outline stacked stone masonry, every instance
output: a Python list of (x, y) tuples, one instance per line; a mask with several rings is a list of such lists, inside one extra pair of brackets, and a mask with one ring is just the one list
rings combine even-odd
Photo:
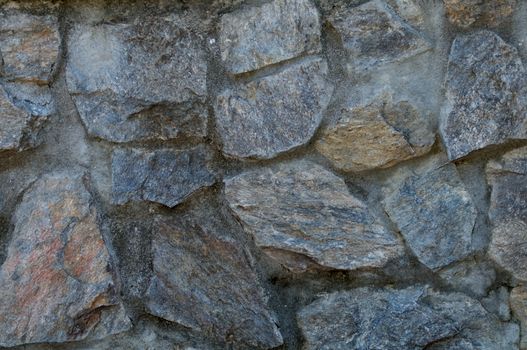
[(151, 0), (0, 0), (0, 348), (36, 350), (91, 349), (196, 349), (527, 350), (527, 70), (527, 0)]

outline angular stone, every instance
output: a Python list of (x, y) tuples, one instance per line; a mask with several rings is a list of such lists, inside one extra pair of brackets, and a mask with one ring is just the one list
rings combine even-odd
[(482, 297), (487, 295), (488, 290), (496, 280), (496, 273), (491, 263), (484, 261), (479, 262), (471, 259), (470, 261), (464, 262), (451, 266), (445, 268), (438, 273), (441, 279), (460, 292), (477, 297)]
[(464, 258), (473, 253), (472, 234), (477, 215), (477, 211), (469, 194), (465, 189), (454, 165), (446, 162), (446, 164), (433, 164), (419, 169), (417, 174), (413, 172), (403, 175), (400, 183), (385, 189), (385, 198), (383, 202), (386, 211), (390, 217), (397, 225), (407, 244), (421, 263), (434, 270), (439, 269)]
[(289, 67), (278, 73), (239, 86), (233, 89), (226, 90), (217, 97), (215, 107), (217, 129), (223, 143), (223, 151), (226, 156), (239, 158), (254, 158), (267, 159), (307, 143), (311, 138), (321, 122), (323, 113), (330, 100), (333, 88), (326, 79), (327, 65), (323, 59), (317, 58), (312, 58)]
[(506, 153), (499, 160), (489, 162), (487, 166), (487, 181), (492, 188), (490, 202), (489, 214), (492, 230), (492, 236), (488, 252), (491, 257), (503, 268), (509, 272), (515, 277), (521, 280), (527, 281), (527, 244), (527, 204), (525, 200), (527, 196), (527, 147), (522, 147)]
[(500, 144), (512, 139), (527, 139), (526, 115), (527, 111), (527, 81), (524, 68), (516, 49), (506, 43), (491, 31), (480, 31), (466, 35), (458, 36), (453, 42), (449, 58), (446, 82), (446, 93), (447, 101), (444, 107), (440, 125), (441, 134), (450, 160), (454, 160), (465, 156), (471, 152), (492, 145)]
[(266, 254), (275, 259), (291, 270), (303, 271), (307, 269), (321, 267), (346, 270), (380, 267), (389, 261), (402, 255), (404, 250), (402, 244), (393, 233), (380, 224), (379, 220), (375, 218), (364, 203), (350, 194), (343, 180), (316, 164), (305, 161), (297, 161), (292, 163), (280, 165), (275, 168), (269, 168), (247, 172), (225, 181), (225, 190), (226, 200), (245, 228), (254, 238), (255, 242)]
[(394, 10), (397, 14), (407, 22), (416, 28), (420, 28), (424, 24), (425, 20), (425, 15), (422, 6), (418, 0), (387, 0), (387, 2)]
[(520, 349), (527, 349), (527, 288), (524, 286), (518, 286), (513, 288), (510, 294), (510, 306), (513, 314), (516, 319), (520, 321), (521, 327), (521, 334)]
[(510, 20), (514, 11), (516, 4), (516, 0), (443, 0), (447, 17), (451, 23), (465, 28), (477, 23), (479, 23), (488, 27), (494, 27), (499, 25), (506, 20)]
[(186, 22), (178, 17), (165, 17), (146, 16), (127, 24), (101, 24), (94, 26), (79, 24), (74, 27), (69, 39), (67, 68), (66, 72), (67, 84), (79, 111), (82, 120), (90, 135), (115, 142), (176, 139), (183, 137), (204, 137), (207, 132), (207, 110), (205, 106), (207, 63), (201, 37), (188, 28)]
[(242, 9), (222, 16), (220, 21), (219, 42), (221, 53), (221, 59), (229, 71), (236, 74), (254, 70), (264, 66), (280, 62), (304, 54), (312, 54), (319, 53), (321, 49), (320, 38), (320, 27), (317, 10), (309, 0), (275, 0), (261, 5)]
[(386, 168), (407, 159), (422, 155), (428, 152), (434, 143), (435, 137), (428, 120), (408, 101), (393, 102), (390, 95), (378, 96), (368, 103), (358, 105), (349, 100), (344, 107), (340, 108), (335, 122), (324, 130), (320, 138), (316, 143), (317, 150), (332, 162), (336, 168), (346, 171), (361, 171), (376, 168)]
[(97, 213), (90, 194), (85, 187), (83, 176), (55, 173), (43, 177), (29, 188), (15, 212), (13, 237), (8, 249), (7, 257), (0, 271), (0, 345), (5, 346), (43, 342), (61, 342), (85, 339), (97, 339), (129, 329), (131, 324), (120, 301), (112, 261), (99, 227)]
[(158, 217), (154, 225), (153, 254), (154, 275), (147, 293), (147, 308), (152, 314), (211, 336), (223, 343), (231, 343), (244, 344), (260, 348), (273, 348), (282, 344), (282, 337), (267, 307), (262, 290), (252, 269), (246, 252), (235, 239), (221, 232), (208, 229), (192, 220), (177, 220)]
[(353, 7), (336, 7), (329, 17), (328, 22), (337, 32), (344, 48), (350, 56), (349, 66), (358, 71), (368, 70), (386, 64), (404, 60), (422, 53), (431, 49), (431, 44), (422, 34), (405, 22), (389, 7), (379, 0), (373, 0), (359, 6)]
[(173, 207), (182, 202), (193, 193), (202, 188), (210, 186), (216, 182), (214, 173), (210, 170), (211, 150), (201, 145), (190, 149), (183, 150), (161, 149), (150, 151), (139, 149), (115, 149), (112, 158), (112, 199), (115, 204), (124, 204), (131, 201), (150, 201), (160, 203), (170, 207)]
[(304, 350), (353, 349), (389, 350), (396, 349), (414, 350), (429, 349), (483, 349), (487, 350), (498, 349), (517, 350), (518, 330), (517, 325), (501, 323), (497, 317), (487, 312), (478, 301), (459, 293), (441, 294), (421, 286), (399, 290), (362, 288), (344, 292), (338, 292), (326, 295), (300, 310), (296, 317), (304, 338)]

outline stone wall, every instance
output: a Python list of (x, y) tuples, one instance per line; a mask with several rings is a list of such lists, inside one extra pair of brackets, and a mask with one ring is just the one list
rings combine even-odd
[(258, 0), (0, 1), (0, 346), (21, 349), (411, 349), (469, 349), (492, 350), (527, 349), (527, 78), (523, 62), (527, 59), (527, 0)]

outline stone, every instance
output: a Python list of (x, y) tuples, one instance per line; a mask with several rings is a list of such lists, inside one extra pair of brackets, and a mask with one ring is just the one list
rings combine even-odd
[(200, 145), (193, 148), (178, 150), (164, 148), (151, 151), (135, 148), (125, 149), (121, 148), (114, 150), (112, 157), (112, 200), (114, 204), (124, 204), (131, 201), (149, 201), (163, 204), (169, 207), (173, 207), (182, 202), (193, 193), (203, 188), (213, 185), (216, 181), (216, 177), (211, 168), (211, 161), (212, 153), (207, 147)]
[(506, 21), (511, 19), (516, 5), (516, 0), (443, 0), (444, 8), (445, 6), (446, 15), (450, 23), (465, 28), (478, 23), (488, 27), (495, 27)]
[(310, 140), (321, 122), (325, 109), (329, 103), (332, 94), (333, 88), (326, 79), (328, 69), (325, 60), (318, 58), (310, 58), (286, 68), (275, 74), (252, 81), (224, 91), (216, 97), (215, 110), (217, 130), (223, 144), (223, 152), (226, 156), (236, 158), (247, 158), (268, 159), (305, 144)]
[(350, 100), (341, 108), (337, 112), (335, 122), (325, 128), (316, 144), (317, 150), (328, 159), (336, 168), (346, 171), (362, 171), (377, 168), (386, 168), (408, 159), (422, 155), (428, 152), (434, 143), (435, 137), (428, 119), (422, 114), (408, 101), (393, 102), (391, 95), (382, 95), (375, 98), (367, 103), (357, 104)]
[(248, 254), (240, 245), (236, 239), (225, 233), (210, 229), (190, 219), (159, 218), (154, 222), (154, 236), (152, 245), (154, 274), (147, 292), (147, 308), (150, 313), (157, 316), (214, 337), (221, 343), (230, 343), (245, 344), (254, 348), (273, 348), (282, 344), (282, 337), (266, 304), (262, 289), (252, 268)]
[(359, 72), (373, 69), (388, 64), (402, 61), (423, 53), (432, 49), (432, 43), (421, 33), (404, 21), (388, 6), (379, 0), (373, 0), (356, 7), (338, 7), (329, 15), (328, 24), (336, 31), (345, 50), (349, 56), (349, 66), (351, 70)]
[(518, 330), (517, 325), (501, 323), (497, 317), (487, 312), (478, 301), (459, 293), (441, 294), (421, 285), (402, 289), (381, 289), (363, 288), (328, 294), (323, 296), (301, 309), (296, 316), (304, 339), (303, 350), (315, 349), (320, 350), (329, 349), (369, 349), (374, 350), (403, 349), (408, 350), (435, 349), (489, 349), (517, 350)]
[(509, 293), (507, 287), (503, 286), (495, 290), (491, 290), (486, 297), (482, 298), (481, 302), (484, 308), (488, 311), (498, 316), (501, 320), (505, 322), (510, 321), (511, 314), (510, 310), (509, 299)]
[(0, 346), (11, 346), (32, 343), (73, 341), (85, 339), (96, 339), (128, 330), (131, 326), (120, 299), (115, 270), (98, 222), (98, 213), (92, 198), (84, 183), (86, 179), (80, 174), (53, 173), (41, 177), (25, 193), (14, 215), (14, 233), (8, 248), (7, 257), (0, 270)]
[(190, 28), (183, 19), (174, 16), (170, 17), (143, 16), (129, 23), (89, 25), (77, 24), (69, 37), (66, 73), (68, 89), (72, 95), (86, 129), (91, 136), (114, 142), (123, 142), (188, 138), (203, 138), (207, 133), (206, 83), (207, 63), (202, 43), (203, 39)]
[(527, 147), (522, 147), (505, 153), (500, 159), (488, 162), (486, 170), (488, 182), (491, 188), (489, 215), (492, 233), (488, 254), (504, 269), (520, 280), (527, 281), (527, 271), (525, 267), (527, 263), (527, 247), (525, 243), (527, 239), (527, 204), (525, 199), (527, 195)]
[(527, 288), (523, 284), (512, 289), (510, 296), (510, 307), (513, 314), (516, 319), (520, 321), (521, 327), (521, 332), (520, 349), (527, 349)]
[(236, 74), (252, 71), (257, 69), (302, 55), (316, 54), (321, 51), (319, 14), (315, 6), (308, 0), (275, 0), (263, 5), (240, 9), (231, 13), (224, 14), (220, 19), (219, 40), (222, 61), (229, 72)]
[(421, 263), (433, 270), (438, 270), (452, 263), (463, 259), (473, 253), (472, 237), (477, 215), (477, 210), (470, 195), (465, 188), (454, 165), (450, 163), (442, 164), (439, 159), (431, 165), (427, 165), (415, 171), (401, 174), (400, 183), (395, 184), (395, 179), (391, 179), (392, 186), (385, 186), (383, 204), (388, 215), (397, 226), (409, 247)]
[(402, 244), (395, 234), (383, 226), (363, 202), (350, 194), (344, 181), (319, 165), (306, 161), (295, 161), (288, 164), (281, 164), (274, 168), (267, 168), (246, 172), (225, 180), (225, 195), (227, 203), (244, 227), (253, 237), (256, 244), (269, 256), (294, 272), (317, 268), (348, 270), (381, 267), (391, 260), (402, 256), (405, 252)]
[(513, 139), (527, 139), (526, 115), (527, 111), (527, 81), (523, 65), (516, 49), (506, 43), (495, 33), (485, 30), (458, 36), (453, 42), (449, 58), (446, 81), (446, 100), (442, 113), (440, 124), (441, 135), (450, 160), (455, 160), (487, 146), (501, 144)]
[(425, 15), (422, 6), (418, 0), (387, 0), (387, 4), (396, 12), (396, 14), (402, 18), (411, 25), (416, 28), (420, 28), (424, 25), (425, 21)]
[(481, 298), (487, 295), (488, 289), (492, 286), (496, 279), (496, 273), (491, 263), (487, 261), (477, 261), (472, 259), (466, 262), (462, 262), (445, 268), (439, 271), (439, 275), (442, 280), (459, 291), (472, 296)]

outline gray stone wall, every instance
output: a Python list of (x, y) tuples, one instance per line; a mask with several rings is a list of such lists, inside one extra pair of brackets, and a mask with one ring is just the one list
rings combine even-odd
[(34, 350), (91, 349), (240, 349), (502, 350), (527, 349), (527, 74), (527, 2), (522, 0), (179, 0), (89, 1), (79, 0), (0, 0), (0, 347)]

